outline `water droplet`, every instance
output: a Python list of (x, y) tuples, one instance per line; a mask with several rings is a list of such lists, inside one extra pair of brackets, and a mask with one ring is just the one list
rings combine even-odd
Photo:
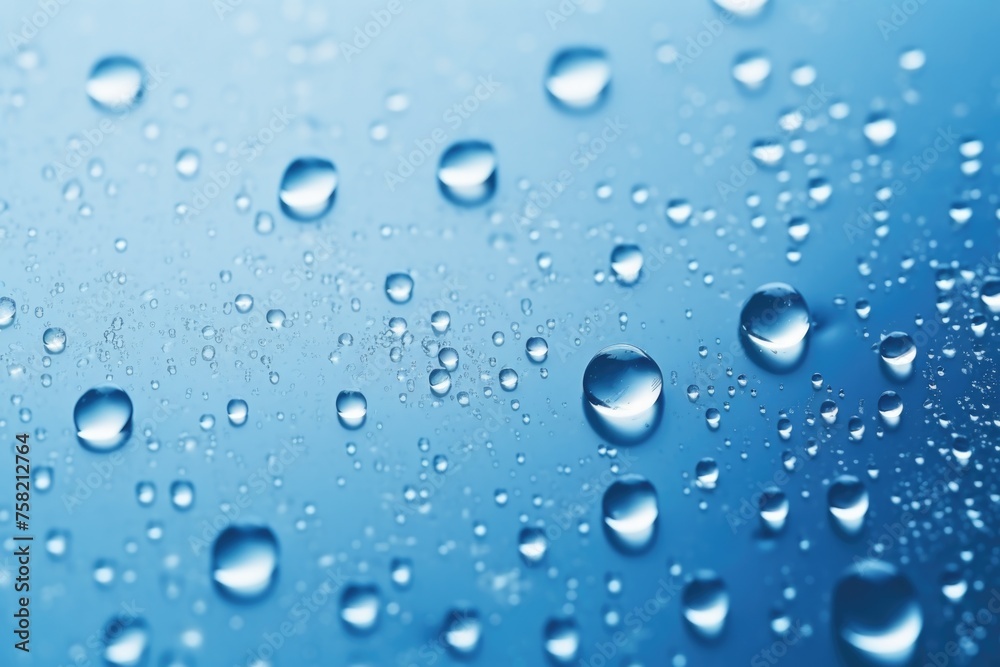
[(280, 184), (279, 199), (281, 209), (289, 218), (299, 221), (309, 221), (318, 219), (327, 213), (333, 205), (338, 183), (338, 175), (334, 164), (328, 160), (314, 157), (297, 158), (286, 168)]
[(691, 581), (686, 584), (682, 592), (682, 612), (689, 628), (699, 637), (709, 640), (719, 637), (724, 629), (728, 614), (730, 601), (728, 592), (724, 582), (713, 570), (701, 570), (695, 573)]
[(190, 148), (185, 148), (178, 153), (175, 159), (175, 168), (177, 172), (182, 178), (191, 179), (197, 175), (200, 167), (200, 154), (197, 150)]
[(133, 408), (130, 398), (124, 390), (114, 385), (106, 384), (88, 390), (78, 400), (74, 408), (74, 420), (80, 444), (91, 451), (104, 453), (114, 450), (123, 445), (131, 435)]
[(103, 631), (103, 659), (109, 667), (139, 667), (145, 664), (149, 653), (150, 637), (149, 627), (143, 618), (130, 615), (113, 616), (105, 625)]
[(393, 584), (400, 589), (405, 589), (409, 588), (412, 582), (413, 574), (413, 562), (407, 558), (395, 558), (390, 564), (390, 574)]
[(526, 340), (525, 350), (530, 360), (536, 363), (541, 363), (546, 360), (548, 353), (548, 343), (544, 338), (538, 337), (531, 337)]
[(239, 313), (244, 314), (248, 313), (253, 307), (254, 301), (252, 296), (248, 294), (240, 294), (235, 297), (234, 304), (236, 309)]
[(17, 313), (16, 302), (12, 299), (8, 297), (0, 297), (0, 329), (7, 328), (13, 324)]
[(62, 329), (57, 327), (53, 327), (45, 330), (43, 334), (43, 345), (45, 350), (50, 354), (59, 354), (64, 351), (67, 343), (67, 337), (66, 332)]
[(579, 628), (575, 620), (571, 618), (552, 618), (547, 621), (543, 632), (545, 653), (552, 662), (562, 665), (567, 665), (576, 661), (581, 641)]
[(941, 589), (943, 594), (950, 602), (957, 603), (963, 599), (968, 589), (968, 584), (959, 566), (955, 564), (947, 564), (945, 567), (941, 576)]
[(498, 162), (493, 146), (487, 142), (475, 140), (456, 142), (444, 152), (440, 160), (437, 175), (440, 188), (445, 197), (454, 203), (465, 206), (474, 206), (484, 203), (492, 197), (496, 188)]
[(714, 0), (715, 4), (725, 11), (730, 13), (742, 19), (746, 19), (756, 17), (765, 9), (768, 4), (768, 0)]
[(771, 61), (766, 55), (758, 51), (741, 53), (736, 59), (732, 68), (732, 76), (742, 87), (746, 92), (756, 92), (761, 90), (769, 79), (772, 69)]
[(923, 625), (923, 613), (912, 583), (892, 565), (877, 560), (866, 560), (853, 565), (836, 584), (832, 602), (832, 621), (835, 633), (847, 653), (862, 664), (878, 667), (900, 666), (908, 664), (913, 656)]
[(501, 388), (505, 391), (514, 391), (518, 385), (518, 374), (512, 369), (508, 368), (504, 368), (499, 373), (498, 377)]
[(612, 544), (624, 552), (640, 552), (651, 546), (655, 537), (658, 514), (658, 500), (655, 488), (646, 478), (635, 474), (626, 474), (606, 488), (602, 501), (602, 513), (607, 535)]
[(903, 409), (903, 402), (901, 397), (894, 391), (886, 391), (880, 395), (877, 406), (879, 414), (886, 426), (892, 428), (898, 426)]
[(577, 47), (562, 50), (555, 55), (550, 64), (545, 83), (546, 89), (557, 105), (566, 110), (575, 111), (587, 111), (597, 107), (607, 95), (611, 79), (611, 66), (606, 53), (600, 49), (584, 47)]
[(628, 344), (616, 344), (603, 349), (592, 358), (584, 372), (583, 387), (589, 420), (601, 433), (622, 441), (634, 441), (650, 435), (662, 412), (661, 396), (663, 379), (659, 366), (643, 350)]
[(704, 458), (697, 463), (695, 469), (696, 483), (699, 487), (710, 491), (716, 487), (719, 477), (719, 468), (717, 462), (711, 458)]
[(638, 245), (630, 244), (619, 244), (613, 250), (611, 256), (611, 267), (618, 282), (623, 285), (633, 285), (638, 281), (643, 263), (642, 251)]
[(863, 526), (869, 505), (868, 492), (860, 479), (852, 475), (841, 475), (835, 479), (829, 488), (827, 498), (829, 511), (837, 526), (847, 535), (857, 534)]
[(784, 528), (789, 512), (790, 504), (785, 493), (776, 486), (770, 486), (762, 491), (758, 501), (759, 514), (763, 528), (769, 533), (778, 533)]
[(381, 599), (378, 587), (372, 584), (349, 584), (341, 595), (340, 604), (340, 617), (347, 629), (354, 634), (368, 634), (374, 631), (378, 623), (381, 607)]
[(446, 332), (450, 325), (450, 315), (447, 311), (439, 310), (432, 313), (430, 323), (434, 332), (440, 334)]
[(172, 482), (170, 489), (170, 494), (171, 502), (175, 509), (182, 511), (190, 509), (194, 502), (195, 489), (191, 482), (184, 480)]
[(336, 407), (339, 421), (343, 427), (350, 429), (356, 429), (361, 427), (366, 419), (367, 411), (367, 401), (365, 395), (358, 391), (346, 390), (339, 393), (336, 400)]
[(414, 286), (414, 282), (411, 276), (406, 273), (394, 273), (388, 275), (385, 282), (385, 292), (390, 301), (396, 304), (405, 304), (411, 300)]
[(432, 393), (437, 396), (443, 396), (447, 394), (450, 389), (452, 384), (451, 377), (447, 370), (443, 369), (433, 369), (429, 375), (429, 383)]
[(889, 144), (895, 136), (897, 129), (896, 123), (888, 114), (881, 112), (876, 112), (869, 115), (866, 121), (863, 129), (864, 135), (873, 147), (878, 148), (883, 147)]
[(686, 199), (673, 199), (668, 202), (665, 208), (665, 216), (673, 225), (681, 226), (688, 223), (693, 213), (693, 206)]
[(530, 566), (538, 565), (544, 558), (547, 552), (548, 546), (548, 541), (545, 532), (542, 528), (534, 527), (525, 527), (520, 531), (518, 543), (518, 550), (525, 563)]
[(879, 351), (883, 367), (890, 378), (898, 380), (906, 380), (912, 376), (917, 352), (916, 346), (912, 338), (907, 333), (895, 331), (889, 334), (880, 342)]
[(86, 92), (93, 103), (101, 110), (114, 113), (126, 111), (142, 100), (145, 88), (145, 76), (141, 64), (132, 58), (124, 56), (111, 56), (99, 60), (92, 69), (85, 86)]
[(481, 644), (482, 639), (483, 625), (478, 612), (472, 609), (452, 609), (448, 614), (444, 622), (441, 634), (448, 651), (457, 658), (469, 658), (477, 652)]
[(786, 372), (795, 368), (805, 355), (810, 324), (810, 312), (802, 295), (791, 286), (783, 283), (769, 283), (758, 288), (742, 308), (740, 332), (744, 348), (752, 359), (763, 367), (776, 372)]
[(271, 529), (263, 526), (229, 526), (219, 534), (213, 546), (212, 559), (212, 577), (221, 594), (235, 601), (247, 601), (259, 599), (269, 591), (276, 581), (278, 572), (278, 542)]
[(453, 347), (445, 347), (440, 350), (438, 354), (438, 360), (446, 371), (453, 372), (458, 368), (459, 360), (459, 354)]
[[(1000, 313), (1000, 278), (991, 277), (984, 280), (981, 290), (981, 300), (992, 313)], [(3, 326), (3, 322), (2, 311), (0, 311), (0, 326)]]
[(227, 415), (230, 423), (234, 426), (241, 426), (246, 423), (248, 416), (248, 405), (246, 401), (242, 399), (234, 398), (227, 403)]

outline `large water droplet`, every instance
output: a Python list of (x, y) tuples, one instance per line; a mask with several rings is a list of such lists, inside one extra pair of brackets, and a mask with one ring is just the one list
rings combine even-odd
[(97, 452), (109, 452), (123, 445), (131, 435), (133, 408), (130, 398), (124, 390), (114, 385), (106, 384), (91, 389), (84, 393), (75, 405), (73, 416), (79, 442), (87, 449)]
[(880, 342), (879, 351), (883, 368), (890, 378), (898, 380), (906, 380), (912, 376), (917, 352), (917, 348), (912, 338), (906, 333), (897, 331), (889, 334)]
[(628, 473), (610, 485), (605, 492), (602, 501), (602, 513), (606, 534), (613, 545), (625, 552), (640, 552), (651, 546), (655, 538), (658, 513), (658, 500), (656, 490), (652, 483), (642, 476)]
[(580, 633), (579, 628), (575, 620), (571, 618), (552, 618), (547, 621), (543, 631), (544, 649), (547, 656), (552, 662), (562, 665), (574, 663), (579, 652), (580, 642)]
[(0, 297), (0, 329), (7, 328), (13, 324), (17, 313), (16, 302), (9, 297)]
[(85, 86), (86, 92), (93, 103), (101, 110), (116, 113), (126, 111), (141, 101), (145, 88), (145, 76), (142, 65), (137, 61), (127, 56), (111, 56), (102, 59), (95, 64), (91, 71)]
[(146, 662), (149, 653), (150, 635), (149, 627), (144, 619), (140, 617), (123, 615), (114, 617), (107, 622), (103, 630), (103, 657), (108, 667), (138, 667)]
[(267, 593), (276, 582), (278, 571), (278, 542), (273, 532), (265, 526), (229, 526), (219, 534), (213, 546), (212, 559), (212, 576), (217, 587), (223, 595), (234, 601), (249, 601), (258, 599)]
[(288, 217), (298, 221), (309, 221), (318, 219), (330, 210), (334, 202), (338, 181), (337, 171), (333, 163), (325, 159), (313, 157), (296, 158), (286, 169), (280, 183), (279, 198), (281, 209)]
[(827, 498), (829, 511), (838, 528), (848, 535), (857, 534), (863, 526), (865, 517), (869, 506), (869, 498), (867, 490), (859, 478), (846, 474), (838, 477), (832, 482), (828, 490)]
[(682, 612), (689, 628), (700, 638), (709, 640), (717, 638), (724, 629), (730, 603), (728, 591), (723, 580), (712, 570), (700, 570), (694, 574), (693, 579), (686, 584), (682, 592)]
[(475, 609), (452, 609), (447, 615), (443, 625), (441, 635), (448, 651), (457, 658), (466, 659), (475, 654), (481, 645), (483, 628), (482, 620)]
[(390, 301), (396, 304), (404, 304), (410, 301), (413, 292), (414, 282), (411, 276), (406, 273), (394, 273), (387, 276), (385, 284), (385, 292)]
[(611, 267), (619, 284), (624, 285), (633, 285), (638, 281), (643, 264), (643, 257), (641, 249), (638, 245), (630, 244), (619, 244), (613, 250), (611, 256)]
[(56, 327), (46, 329), (43, 333), (43, 346), (47, 353), (52, 354), (59, 354), (64, 351), (67, 343), (67, 337), (66, 333), (63, 329)]
[(455, 143), (444, 152), (440, 160), (437, 175), (440, 188), (443, 194), (454, 203), (466, 206), (472, 206), (484, 203), (492, 197), (496, 188), (497, 174), (497, 158), (492, 145), (486, 141), (470, 140)]
[(832, 619), (834, 630), (845, 652), (862, 664), (878, 667), (907, 665), (913, 656), (923, 625), (923, 614), (912, 583), (892, 565), (877, 560), (865, 560), (851, 567), (838, 582), (833, 593), (832, 608)]
[(903, 411), (903, 402), (901, 397), (895, 391), (884, 391), (878, 399), (877, 408), (880, 416), (884, 424), (890, 428), (894, 428), (898, 426), (901, 420), (901, 415)]
[(344, 390), (339, 393), (336, 402), (336, 407), (339, 421), (343, 427), (350, 429), (356, 429), (362, 426), (366, 418), (367, 412), (367, 401), (365, 396), (360, 391)]
[(246, 423), (248, 416), (248, 405), (246, 401), (242, 399), (234, 399), (229, 400), (227, 407), (227, 415), (230, 423), (234, 426), (241, 426)]
[(786, 372), (796, 367), (805, 355), (810, 327), (810, 312), (802, 295), (790, 285), (775, 282), (763, 285), (754, 292), (742, 309), (740, 321), (740, 335), (744, 348), (752, 359), (763, 367), (776, 372)]
[(770, 533), (776, 533), (781, 531), (786, 523), (789, 512), (790, 504), (785, 493), (775, 486), (770, 486), (762, 491), (758, 502), (759, 514), (763, 528)]
[(611, 79), (611, 67), (606, 53), (599, 49), (583, 47), (563, 49), (552, 58), (546, 78), (545, 86), (552, 99), (563, 109), (573, 111), (586, 111), (597, 107), (607, 95)]
[(368, 634), (375, 630), (378, 623), (381, 606), (381, 600), (379, 588), (372, 584), (352, 584), (347, 586), (341, 596), (340, 603), (340, 617), (346, 628), (354, 634)]
[(643, 350), (628, 344), (616, 344), (603, 349), (592, 358), (584, 372), (583, 385), (585, 403), (590, 421), (603, 434), (621, 441), (636, 441), (650, 435), (662, 412), (661, 392), (663, 379), (659, 367)]

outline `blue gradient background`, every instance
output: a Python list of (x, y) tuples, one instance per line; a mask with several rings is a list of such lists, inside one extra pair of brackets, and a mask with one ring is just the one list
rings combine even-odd
[[(774, 0), (758, 20), (732, 22), (683, 70), (654, 58), (663, 40), (683, 50), (719, 12), (709, 1), (610, 3), (580, 8), (552, 28), (545, 13), (558, 3), (404, 2), (402, 12), (350, 62), (338, 50), (385, 2), (244, 2), (220, 17), (211, 3), (69, 2), (26, 46), (39, 60), (30, 68), (8, 48), (0, 62), (0, 261), (0, 291), (19, 303), (17, 325), (0, 332), (4, 400), (0, 404), (0, 442), (33, 433), (33, 462), (55, 468), (53, 490), (33, 493), (33, 534), (64, 528), (72, 535), (65, 559), (50, 559), (35, 542), (32, 655), (1, 647), (2, 665), (102, 664), (92, 639), (123, 603), (138, 605), (151, 629), (150, 666), (174, 650), (200, 665), (239, 665), (332, 570), (382, 588), (384, 617), (372, 637), (354, 638), (341, 627), (335, 595), (270, 660), (278, 665), (451, 665), (435, 644), (441, 621), (455, 603), (471, 604), (486, 620), (479, 665), (544, 664), (542, 629), (548, 617), (571, 612), (581, 627), (580, 663), (595, 666), (611, 635), (600, 619), (604, 604), (626, 612), (649, 601), (671, 566), (716, 569), (730, 587), (731, 611), (723, 641), (705, 646), (684, 630), (677, 597), (628, 632), (628, 643), (608, 663), (746, 665), (778, 641), (769, 628), (769, 610), (778, 605), (810, 631), (778, 664), (835, 665), (829, 601), (837, 576), (907, 511), (894, 498), (922, 503), (905, 535), (883, 554), (915, 582), (926, 625), (916, 665), (956, 638), (961, 613), (982, 610), (999, 583), (997, 449), (983, 441), (954, 491), (934, 496), (926, 489), (951, 471), (941, 447), (951, 431), (995, 435), (996, 335), (979, 340), (986, 358), (975, 360), (971, 334), (938, 325), (931, 259), (989, 271), (997, 258), (996, 3), (926, 2), (896, 30), (883, 35), (893, 2)], [(592, 354), (615, 341), (638, 345), (656, 359), (664, 373), (665, 417), (650, 441), (618, 451), (619, 465), (652, 480), (660, 496), (659, 534), (654, 549), (638, 557), (616, 553), (600, 530), (600, 496), (588, 489), (612, 464), (581, 410), (581, 376)], [(281, 543), (280, 580), (272, 595), (256, 605), (232, 606), (212, 589), (207, 551), (190, 544), (253, 474), (290, 443), (304, 447), (240, 517), (268, 522)], [(756, 286), (779, 279), (796, 285), (817, 322), (805, 364), (780, 378), (754, 366), (735, 345), (740, 305)], [(82, 90), (92, 63), (114, 52), (132, 55), (166, 76), (96, 149), (106, 173), (47, 178), (43, 170), (66, 158), (68, 142), (102, 121)], [(479, 138), (493, 142), (500, 163), (497, 193), (484, 207), (460, 210), (442, 198), (433, 167), (445, 145), (392, 192), (383, 175), (438, 126), (453, 140)], [(75, 440), (71, 409), (83, 391), (109, 378), (127, 389), (135, 405), (136, 433), (107, 477), (71, 512), (63, 499), (109, 458), (83, 450)], [(578, 43), (606, 49), (614, 69), (611, 96), (595, 113), (568, 116), (546, 99), (542, 79), (553, 52)], [(298, 224), (279, 214), (275, 192), (285, 165), (300, 155), (323, 155), (336, 163), (340, 180), (335, 208), (320, 224)], [(803, 137), (835, 191), (827, 207), (811, 212), (803, 194), (809, 171), (775, 124), (780, 110), (802, 106), (813, 91), (793, 87), (787, 75), (800, 60), (813, 65), (828, 99)], [(776, 540), (758, 540), (755, 520), (734, 530), (726, 518), (780, 471), (782, 450), (801, 452), (808, 436), (820, 439), (820, 454), (789, 476), (790, 524)], [(826, 484), (843, 471), (864, 477), (871, 496), (867, 529), (852, 543), (834, 534), (825, 511)], [(883, 331), (917, 331), (917, 315), (927, 318), (916, 378), (899, 388), (881, 374), (873, 348)], [(984, 140), (983, 170), (972, 179), (961, 176), (956, 143), (915, 183), (901, 169), (946, 129)], [(541, 568), (525, 568), (516, 550), (522, 516), (551, 525), (582, 502), (590, 534), (563, 525)], [(788, 185), (762, 169), (729, 198), (718, 191), (755, 139), (784, 137)], [(648, 264), (638, 285), (628, 289), (593, 281), (620, 240), (641, 244)], [(908, 190), (892, 202), (889, 236), (844, 233), (881, 185), (904, 179)], [(763, 47), (775, 67), (766, 91), (750, 97), (738, 91), (729, 71), (738, 52)], [(462, 354), (450, 394), (436, 405), (425, 379), (436, 363), (421, 347), (427, 339), (447, 342)], [(532, 222), (516, 222), (530, 185), (552, 180), (573, 169), (573, 184)], [(186, 219), (175, 212), (233, 158), (242, 171), (199, 215)], [(894, 142), (872, 162), (861, 129), (868, 111), (882, 107), (900, 127)], [(342, 388), (360, 388), (368, 397), (368, 422), (354, 433), (337, 424), (333, 399)], [(969, 550), (969, 593), (958, 606), (945, 602), (938, 581), (943, 566)], [(267, 125), (276, 108), (295, 118), (253, 161), (239, 157), (238, 144)], [(893, 387), (906, 404), (902, 427), (877, 439), (874, 402)], [(472, 93), (481, 76), (501, 84), (456, 130), (443, 121), (445, 111)], [(813, 228), (798, 265), (786, 262), (785, 213), (805, 213)], [(581, 172), (571, 160), (612, 118), (626, 126), (621, 136)], [(664, 222), (663, 203), (677, 196), (717, 215), (680, 229)], [(406, 270), (417, 282), (412, 302), (395, 307), (381, 293), (386, 274)], [(979, 642), (979, 655), (949, 664), (1000, 665), (1000, 620), (991, 621)], [(390, 362), (386, 318), (404, 316), (415, 338), (399, 363)], [(542, 327), (551, 347), (546, 379), (524, 354), (524, 340)], [(721, 484), (710, 494), (692, 486), (694, 465), (708, 455), (720, 462)], [(48, 325), (66, 329), (70, 346), (45, 369), (40, 335)], [(167, 487), (177, 478), (196, 484), (196, 506), (184, 513), (170, 507)], [(201, 174), (185, 182), (173, 170), (176, 151), (191, 146), (202, 153)], [(2, 33), (18, 29), (37, 4), (7, 1), (0, 11)], [(388, 563), (397, 556), (415, 561), (412, 589), (392, 589)], [(828, 396), (838, 401), (841, 419), (831, 430), (804, 422)], [(955, 230), (946, 210), (979, 187), (971, 223)], [(102, 557), (117, 562), (116, 582), (104, 590), (92, 581), (93, 563)], [(251, 421), (235, 430), (224, 417), (232, 397), (248, 400)], [(512, 396), (479, 375), (517, 369), (522, 381)], [(744, 198), (759, 192), (768, 226), (754, 232)], [(922, 71), (903, 72), (897, 57), (914, 46), (928, 54)], [(424, 510), (400, 510), (407, 484), (429, 494)], [(72, 178), (80, 181), (90, 217), (60, 194)], [(134, 500), (138, 480), (154, 481), (159, 497), (149, 509)], [(293, 325), (276, 332), (262, 322), (267, 308), (283, 308)], [(861, 443), (847, 442), (846, 420), (862, 414), (869, 429)], [(453, 327), (437, 338), (429, 327), (430, 312), (450, 310)], [(223, 308), (241, 291), (256, 297), (250, 316)], [(273, 213), (277, 229), (265, 237), (253, 231), (257, 211)], [(13, 532), (11, 494), (3, 492), (0, 515), (4, 538)], [(614, 600), (604, 589), (606, 572), (621, 572), (625, 590)], [(411, 104), (402, 114), (386, 110), (386, 95), (405, 91)], [(779, 440), (775, 422), (785, 412), (796, 427), (791, 442)], [(726, 404), (719, 431), (707, 429), (703, 411)], [(438, 453), (452, 460), (447, 475), (433, 474), (425, 463)], [(650, 202), (636, 208), (628, 193), (639, 182), (650, 187)], [(8, 539), (2, 609), (13, 608)], [(847, 119), (832, 121), (825, 110), (836, 99), (851, 105)], [(851, 306), (861, 297), (872, 303), (871, 319), (860, 322)], [(368, 130), (378, 120), (388, 125), (388, 141), (372, 142)], [(553, 255), (551, 276), (535, 266), (540, 251)], [(608, 202), (593, 195), (598, 181), (615, 188)], [(146, 525), (162, 522), (163, 540), (147, 540)], [(215, 367), (200, 357), (207, 342), (216, 347)], [(498, 487), (512, 495), (505, 508), (492, 501)], [(233, 203), (241, 192), (253, 200), (244, 214)], [(197, 423), (205, 412), (217, 418), (207, 433)], [(703, 391), (695, 404), (684, 393), (693, 382)], [(200, 647), (184, 647), (189, 631), (200, 632)], [(160, 126), (157, 140), (142, 135), (150, 121)], [(824, 391), (810, 388), (814, 372), (824, 375)], [(726, 396), (741, 372), (750, 384)], [(969, 507), (982, 513), (983, 529), (970, 522)], [(355, 344), (340, 349), (336, 338), (347, 331)], [(205, 325), (218, 330), (216, 343), (201, 337)]]

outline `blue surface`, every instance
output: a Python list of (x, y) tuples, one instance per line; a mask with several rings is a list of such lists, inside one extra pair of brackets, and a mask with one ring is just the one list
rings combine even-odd
[[(14, 326), (0, 330), (0, 442), (29, 432), (34, 466), (53, 467), (51, 490), (33, 489), (34, 570), (32, 654), (1, 646), (2, 665), (100, 665), (106, 621), (135, 607), (149, 629), (148, 666), (174, 653), (192, 665), (245, 665), (278, 632), (281, 646), (261, 665), (457, 665), (443, 647), (440, 626), (454, 607), (476, 608), (485, 626), (475, 665), (546, 665), (542, 632), (549, 618), (569, 616), (580, 626), (580, 665), (841, 665), (831, 619), (833, 587), (857, 557), (878, 556), (904, 573), (916, 588), (925, 624), (912, 664), (931, 664), (956, 641), (949, 665), (1000, 665), (1000, 560), (997, 425), (997, 318), (978, 298), (983, 279), (998, 270), (996, 3), (772, 1), (755, 20), (730, 19), (712, 2), (255, 2), (209, 3), (66, 3), (32, 36), (0, 57), (0, 292), (19, 306)], [(599, 349), (618, 342), (640, 346), (659, 364), (663, 377), (663, 419), (644, 443), (615, 446), (585, 419), (583, 371)], [(779, 376), (748, 360), (737, 338), (740, 307), (756, 287), (776, 280), (795, 285), (813, 312), (809, 348), (799, 368)], [(224, 502), (242, 507), (236, 523), (265, 523), (280, 543), (279, 578), (264, 600), (235, 604), (212, 586), (211, 543), (227, 520)], [(642, 554), (621, 553), (602, 530), (601, 494), (617, 473), (642, 474), (658, 489), (659, 517), (655, 543)], [(555, 52), (579, 44), (606, 51), (613, 73), (607, 99), (588, 113), (567, 113), (545, 94), (544, 75)], [(84, 391), (108, 381), (124, 387), (134, 404), (134, 435), (117, 453), (94, 453), (77, 442), (72, 409)], [(462, 207), (441, 195), (434, 168), (448, 145), (467, 138), (492, 143), (497, 160), (496, 192), (483, 205)], [(284, 168), (301, 156), (321, 156), (336, 164), (338, 183), (333, 209), (318, 222), (298, 222), (281, 213), (277, 194)], [(128, 54), (148, 67), (148, 89), (125, 116), (106, 115), (88, 100), (83, 87), (95, 62), (113, 54)], [(699, 641), (681, 619), (680, 586), (702, 567), (717, 571), (731, 595), (725, 634), (716, 642)], [(863, 478), (871, 503), (862, 535), (847, 540), (827, 517), (827, 487), (842, 472)], [(349, 633), (340, 619), (339, 596), (350, 583), (374, 583), (382, 597), (379, 626), (366, 637)], [(914, 378), (892, 381), (878, 366), (880, 333), (908, 331), (919, 345)], [(761, 537), (754, 495), (774, 482), (789, 496), (789, 523), (775, 539)], [(3, 623), (13, 605), (13, 483), (0, 494)], [(597, 280), (617, 243), (639, 244), (646, 264), (633, 287)], [(744, 94), (731, 75), (734, 58), (756, 48), (769, 56), (773, 70), (763, 91)], [(336, 420), (335, 399), (347, 388), (365, 393), (369, 412), (362, 428), (349, 431)], [(460, 352), (448, 395), (432, 396), (427, 378), (444, 343)], [(543, 565), (528, 567), (517, 551), (520, 530), (542, 524), (551, 541)], [(899, 127), (890, 145), (873, 150), (861, 132), (870, 111), (885, 110)], [(878, 397), (890, 389), (904, 400), (903, 424), (879, 437)], [(781, 169), (750, 166), (749, 147), (770, 136), (786, 146)], [(958, 563), (970, 590), (957, 604), (942, 596), (940, 577), (948, 563)], [(864, 214), (884, 186), (895, 189), (884, 239)], [(46, 3), (6, 2), (0, 26), (15, 33)], [(948, 320), (938, 307), (937, 268), (953, 265), (959, 275)], [(414, 279), (413, 300), (393, 305), (383, 292), (386, 276), (399, 271)], [(706, 456), (719, 462), (720, 482), (712, 492), (694, 486), (694, 466)], [(969, 137), (984, 142), (979, 173), (963, 176), (959, 145)], [(174, 158), (185, 147), (201, 152), (200, 173), (187, 181), (175, 173)], [(663, 206), (676, 197), (690, 201), (696, 214), (684, 227), (666, 222)], [(171, 507), (169, 487), (178, 479), (193, 482), (196, 500), (186, 512)], [(48, 326), (66, 329), (67, 349), (46, 361), (41, 335)], [(825, 176), (834, 192), (824, 207), (809, 204), (805, 187), (812, 176)], [(413, 586), (399, 591), (390, 581), (390, 561), (412, 559)], [(41, 539), (55, 528), (70, 534), (64, 557), (44, 555)], [(528, 361), (524, 340), (540, 334), (550, 345), (545, 363)], [(795, 245), (785, 231), (790, 215), (807, 216), (810, 237)], [(225, 417), (231, 398), (247, 400), (250, 419), (237, 429)], [(400, 183), (386, 177), (424, 145), (429, 153)], [(808, 126), (788, 133), (777, 124), (780, 112), (800, 108)], [(835, 426), (808, 420), (828, 397), (840, 406)], [(951, 433), (963, 434), (974, 446), (969, 464), (956, 464)], [(798, 88), (788, 75), (802, 61), (817, 69), (815, 83)], [(927, 54), (920, 71), (901, 70), (899, 55), (915, 47)], [(354, 40), (374, 11), (387, 22), (368, 43)], [(771, 631), (774, 608), (784, 609), (800, 634)], [(101, 558), (115, 563), (114, 582), (98, 586), (93, 569)], [(515, 392), (500, 391), (496, 375), (506, 366), (520, 374)], [(448, 333), (434, 334), (429, 317), (442, 308), (452, 315)], [(847, 420), (857, 414), (867, 426), (861, 442), (848, 441)], [(971, 204), (972, 218), (961, 226), (948, 217), (957, 201)], [(140, 480), (157, 486), (151, 507), (136, 501)], [(241, 315), (231, 304), (241, 292), (254, 295), (253, 310)], [(388, 320), (403, 317), (412, 340), (390, 334)], [(259, 212), (275, 216), (273, 233), (254, 231)], [(610, 630), (602, 619), (608, 606), (619, 609), (621, 626)], [(672, 64), (656, 59), (664, 42), (683, 56)], [(285, 328), (267, 326), (267, 309), (285, 311)], [(973, 313), (987, 315), (983, 338), (969, 330)], [(621, 573), (621, 595), (607, 592), (608, 573)], [(753, 229), (752, 192), (767, 225)], [(798, 469), (785, 474), (784, 451), (797, 453)], [(629, 193), (647, 185), (649, 201), (637, 206)], [(790, 441), (777, 434), (782, 416), (793, 422)], [(705, 426), (710, 407), (722, 413), (718, 430)], [(867, 321), (854, 312), (859, 298), (871, 302)], [(829, 115), (836, 101), (850, 105), (845, 119)], [(377, 122), (388, 128), (383, 142), (371, 138)], [(300, 606), (318, 590), (323, 604)]]

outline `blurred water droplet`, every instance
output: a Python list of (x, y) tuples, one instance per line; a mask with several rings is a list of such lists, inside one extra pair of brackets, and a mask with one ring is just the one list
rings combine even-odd
[(486, 141), (469, 140), (455, 143), (444, 152), (440, 160), (437, 176), (441, 191), (451, 202), (465, 206), (474, 206), (484, 203), (492, 197), (496, 188), (498, 161), (492, 145)]
[(716, 573), (710, 570), (700, 570), (694, 574), (693, 579), (686, 584), (682, 592), (682, 612), (689, 628), (700, 638), (710, 640), (719, 637), (724, 629), (729, 609), (729, 595), (724, 582)]
[(142, 65), (137, 61), (127, 56), (111, 56), (99, 60), (92, 69), (85, 86), (87, 94), (96, 107), (104, 111), (117, 113), (126, 111), (142, 100), (145, 87), (145, 76)]
[(611, 67), (606, 53), (599, 49), (583, 47), (563, 49), (552, 58), (546, 78), (545, 86), (552, 99), (563, 109), (573, 111), (586, 111), (597, 107), (604, 99), (610, 86), (611, 76)]
[(851, 567), (836, 584), (832, 602), (832, 621), (835, 633), (847, 653), (862, 664), (874, 667), (902, 666), (908, 664), (913, 656), (923, 625), (923, 613), (914, 588), (909, 579), (890, 564), (873, 560), (864, 560)]
[(374, 584), (350, 584), (344, 590), (340, 599), (340, 617), (347, 629), (354, 634), (368, 634), (374, 631), (379, 619), (381, 607), (381, 599), (379, 590)]
[(226, 597), (235, 601), (249, 601), (259, 599), (269, 591), (276, 581), (278, 572), (278, 542), (270, 528), (262, 526), (229, 526), (220, 533), (214, 543), (212, 553), (212, 577), (220, 592)]

